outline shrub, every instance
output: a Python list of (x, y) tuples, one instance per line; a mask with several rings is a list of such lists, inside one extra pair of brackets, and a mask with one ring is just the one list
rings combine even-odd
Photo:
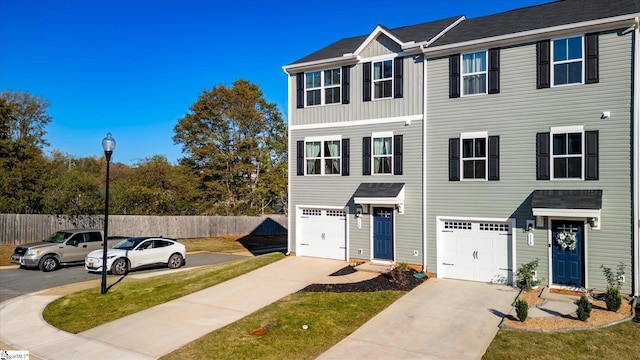
[(520, 299), (516, 301), (515, 305), (516, 311), (518, 318), (521, 322), (525, 321), (528, 315), (528, 303), (524, 300), (520, 300)]
[(601, 268), (607, 281), (607, 290), (604, 296), (604, 300), (606, 304), (608, 310), (614, 312), (618, 311), (622, 303), (622, 300), (620, 294), (620, 289), (622, 285), (621, 278), (624, 274), (624, 265), (621, 261), (618, 266), (615, 275), (612, 271), (611, 268), (601, 265)]
[(609, 311), (617, 312), (620, 308), (622, 303), (622, 297), (621, 297), (618, 289), (613, 288), (609, 288), (605, 294), (604, 295), (604, 300)]
[(516, 272), (515, 276), (517, 281), (516, 283), (519, 288), (526, 290), (530, 290), (533, 284), (534, 278), (535, 273), (538, 266), (538, 258), (527, 263), (521, 265)]
[(587, 297), (583, 294), (581, 297), (576, 303), (578, 307), (577, 310), (577, 314), (578, 318), (582, 321), (586, 321), (590, 316), (590, 314), (592, 309), (592, 305), (589, 301)]

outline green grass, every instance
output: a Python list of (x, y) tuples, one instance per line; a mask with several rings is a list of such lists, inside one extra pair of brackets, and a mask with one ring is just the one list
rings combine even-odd
[[(296, 293), (286, 297), (238, 321), (209, 334), (161, 358), (166, 359), (314, 359), (354, 331), (371, 318), (402, 296), (406, 292), (390, 291), (365, 293)], [(261, 336), (251, 336), (250, 331), (266, 326), (273, 327), (271, 331)], [(307, 330), (301, 329), (304, 324), (309, 325)]]
[(212, 286), (284, 258), (282, 253), (272, 253), (256, 257), (250, 257), (231, 262), (206, 266), (166, 275), (143, 279), (127, 278), (109, 290), (107, 294), (101, 295), (99, 287), (73, 293), (62, 297), (47, 305), (43, 313), (43, 318), (52, 325), (58, 328), (71, 333), (78, 333), (111, 321), (178, 298)]
[(545, 333), (505, 330), (500, 330), (483, 357), (484, 360), (517, 359), (534, 359), (538, 360), (559, 359), (640, 359), (640, 324), (628, 321), (620, 324), (600, 329), (567, 332)]

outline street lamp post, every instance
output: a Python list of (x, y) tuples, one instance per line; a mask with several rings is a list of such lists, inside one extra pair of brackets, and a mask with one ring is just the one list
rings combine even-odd
[(109, 172), (111, 156), (115, 147), (116, 143), (111, 134), (112, 133), (107, 133), (106, 137), (102, 141), (102, 146), (104, 150), (106, 162), (106, 179), (105, 202), (104, 228), (103, 241), (102, 273), (101, 294), (105, 294), (107, 290), (106, 280), (107, 276), (107, 269), (106, 265), (107, 261), (107, 250), (108, 228), (109, 190)]

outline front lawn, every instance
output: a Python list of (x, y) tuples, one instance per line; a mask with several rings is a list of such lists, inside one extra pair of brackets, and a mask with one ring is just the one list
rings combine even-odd
[(620, 324), (600, 329), (563, 332), (547, 333), (507, 330), (500, 330), (482, 358), (487, 360), (536, 359), (640, 359), (640, 324), (628, 321)]
[[(166, 360), (175, 359), (314, 359), (350, 334), (367, 321), (406, 293), (402, 291), (381, 291), (364, 293), (352, 292), (344, 293), (322, 292), (299, 292), (286, 297), (238, 321), (211, 333), (161, 358)], [(260, 336), (251, 335), (252, 331), (263, 328), (270, 331)], [(307, 325), (307, 329), (303, 329), (303, 325)]]

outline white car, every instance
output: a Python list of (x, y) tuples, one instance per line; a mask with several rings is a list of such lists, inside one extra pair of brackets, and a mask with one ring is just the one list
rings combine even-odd
[[(133, 237), (123, 240), (112, 248), (107, 249), (107, 271), (111, 271), (113, 275), (122, 275), (133, 269), (162, 265), (167, 266), (172, 269), (178, 268), (186, 264), (186, 250), (184, 245), (172, 239), (149, 237)], [(90, 272), (102, 272), (102, 267), (103, 249), (90, 252), (85, 259), (85, 269)]]

